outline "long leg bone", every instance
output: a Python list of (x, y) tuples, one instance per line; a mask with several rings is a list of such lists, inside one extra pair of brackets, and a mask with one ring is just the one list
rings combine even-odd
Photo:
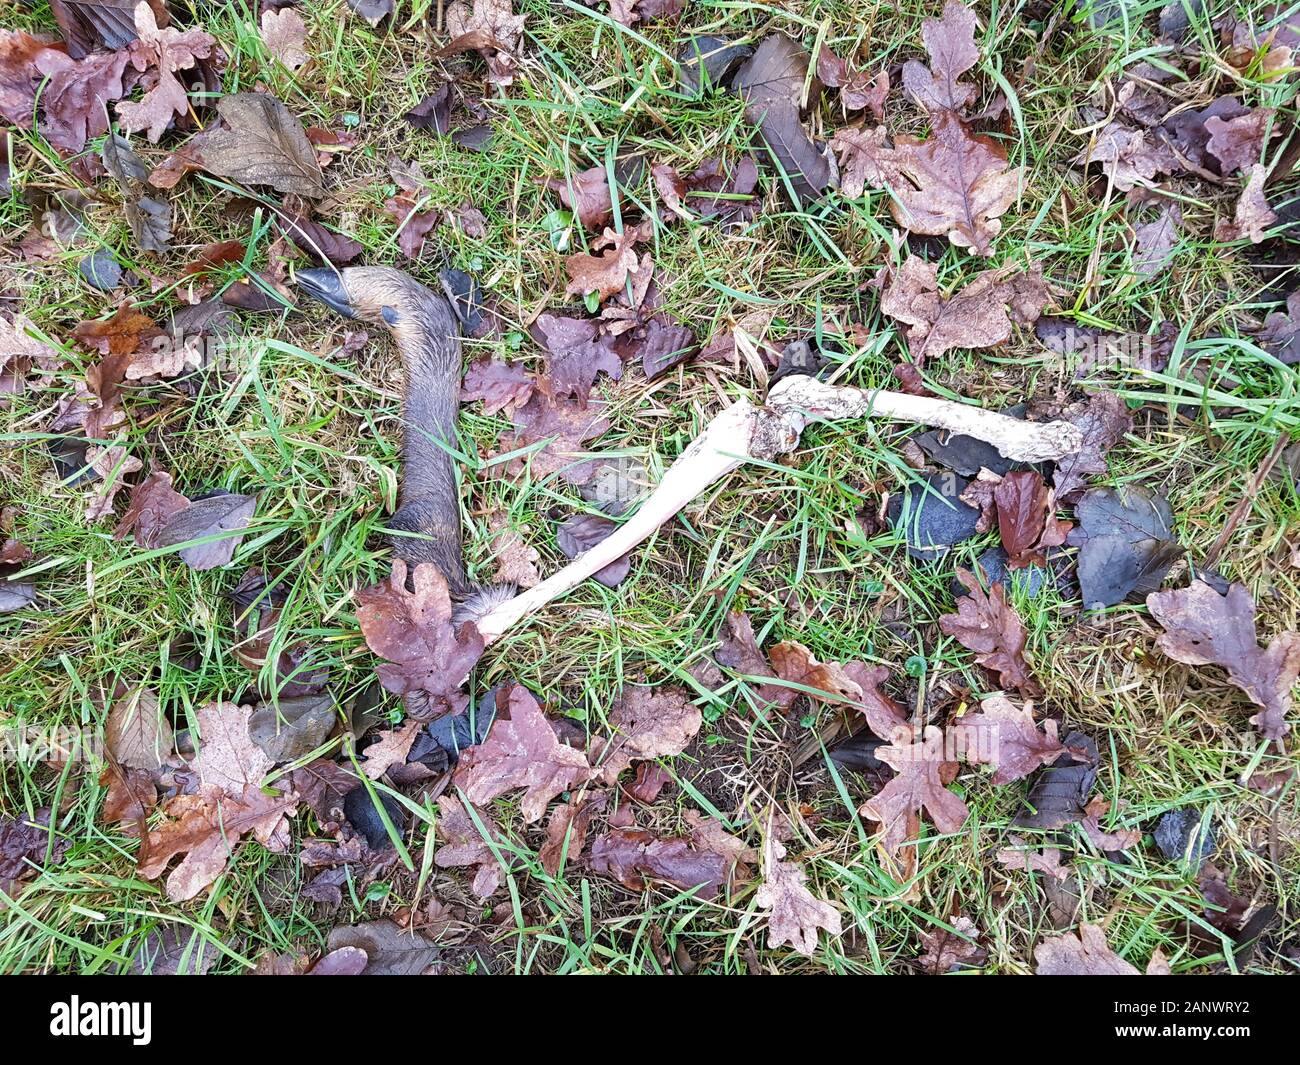
[(521, 619), (538, 610), (637, 546), (705, 490), (749, 459), (769, 460), (796, 448), (803, 428), (810, 422), (877, 416), (930, 425), (985, 440), (1007, 457), (1028, 463), (1059, 459), (1080, 449), (1083, 440), (1078, 428), (1066, 422), (1031, 423), (956, 402), (885, 391), (873, 391), (825, 384), (807, 376), (790, 376), (774, 385), (763, 408), (741, 400), (714, 418), (676, 460), (636, 513), (610, 536), (531, 589), (503, 603), (478, 620), (477, 626), (489, 644)]

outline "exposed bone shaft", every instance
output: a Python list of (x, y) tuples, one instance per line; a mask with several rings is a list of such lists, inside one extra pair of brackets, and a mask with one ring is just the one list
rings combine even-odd
[(489, 644), (522, 619), (541, 608), (639, 545), (695, 498), (750, 458), (769, 460), (794, 448), (804, 427), (811, 421), (835, 421), (870, 416), (930, 425), (987, 441), (1006, 457), (1027, 462), (1055, 460), (1077, 451), (1083, 443), (1079, 428), (1065, 422), (1037, 423), (1022, 421), (973, 406), (940, 399), (830, 385), (807, 376), (790, 376), (774, 385), (762, 409), (740, 400), (714, 418), (680, 455), (636, 513), (609, 536), (538, 585), (497, 606), (476, 623)]

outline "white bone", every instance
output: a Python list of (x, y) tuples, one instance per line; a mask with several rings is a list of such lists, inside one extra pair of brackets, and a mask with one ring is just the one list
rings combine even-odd
[(880, 390), (875, 391), (826, 384), (806, 375), (793, 375), (773, 385), (764, 408), (740, 400), (715, 417), (671, 465), (662, 480), (634, 515), (606, 538), (535, 587), (500, 604), (476, 623), (489, 644), (518, 622), (542, 608), (640, 544), (710, 486), (751, 458), (770, 460), (795, 448), (804, 427), (812, 421), (836, 421), (868, 416), (925, 424), (977, 438), (994, 445), (1003, 456), (1025, 462), (1056, 460), (1079, 450), (1083, 440), (1079, 429), (1068, 422), (1032, 423), (957, 402)]

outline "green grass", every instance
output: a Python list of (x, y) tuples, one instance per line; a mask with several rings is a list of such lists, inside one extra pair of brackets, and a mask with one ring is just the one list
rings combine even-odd
[[(792, 461), (738, 472), (647, 542), (618, 590), (588, 582), (484, 656), (474, 690), (512, 677), (596, 731), (625, 680), (676, 681), (697, 693), (707, 721), (701, 744), (669, 765), (680, 786), (652, 812), (656, 829), (677, 830), (681, 807), (711, 808), (744, 833), (771, 801), (793, 818), (791, 852), (844, 917), (845, 933), (810, 958), (768, 949), (749, 886), (724, 906), (658, 888), (639, 896), (571, 869), (552, 879), (535, 857), (542, 835), (497, 804), (513, 863), (498, 923), (473, 930), (483, 912), (458, 875), (431, 866), (436, 806), (408, 799), (407, 862), (332, 913), (298, 897), (307, 875), (295, 857), (311, 816), (300, 814), (287, 856), (246, 843), (210, 893), (181, 906), (133, 874), (136, 841), (95, 819), (103, 790), (77, 766), (9, 763), (0, 777), (0, 810), (12, 816), (54, 805), (67, 857), (30, 882), (0, 918), (0, 971), (106, 971), (127, 963), (149, 932), (171, 927), (219, 951), (215, 971), (247, 970), (262, 951), (320, 950), (330, 927), (442, 901), (465, 909), (459, 936), (482, 964), (523, 972), (663, 972), (663, 945), (708, 972), (907, 972), (922, 933), (946, 925), (956, 908), (982, 928), (991, 972), (1031, 971), (1033, 945), (1050, 931), (1041, 883), (993, 862), (1022, 793), (965, 768), (956, 785), (972, 810), (962, 832), (941, 838), (927, 825), (913, 882), (892, 882), (855, 811), (867, 793), (863, 781), (816, 758), (796, 769), (789, 757), (827, 711), (785, 724), (755, 716), (745, 680), (708, 693), (689, 677), (728, 609), (746, 608), (763, 640), (800, 639), (822, 660), (862, 659), (894, 669), (894, 691), (910, 708), (971, 705), (993, 682), (935, 623), (952, 608), (951, 567), (910, 563), (892, 532), (864, 535), (856, 516), (916, 477), (898, 453), (907, 430), (884, 422), (810, 428)], [(42, 609), (0, 616), (0, 723), (97, 728), (117, 684), (150, 683), (181, 729), (208, 699), (257, 700), (257, 679), (234, 658), (235, 610), (225, 597), (248, 566), (261, 566), (287, 594), (278, 639), (306, 643), (345, 707), (370, 687), (374, 662), (359, 637), (352, 594), (388, 570), (382, 528), (396, 498), (399, 374), (394, 351), (378, 336), (350, 361), (338, 353), (346, 325), (317, 307), (245, 317), (246, 357), (231, 374), (133, 389), (117, 442), (191, 496), (216, 487), (259, 495), (256, 521), (228, 569), (195, 574), (166, 550), (145, 553), (82, 520), (86, 489), (57, 482), (43, 447), (53, 406), (95, 360), (70, 340), (72, 325), (115, 309), (76, 276), (77, 252), (24, 273), (21, 307), (70, 357), (56, 384), (0, 410), (0, 505), (15, 507), (13, 535), (33, 547)], [(400, 264), (392, 223), (383, 213), (390, 153), (424, 166), (429, 210), (473, 202), (489, 222), (481, 241), (443, 224), (413, 273), (428, 281), (447, 263), (474, 273), (500, 301), (512, 327), (504, 342), (466, 342), (470, 357), (498, 348), (540, 370), (542, 358), (523, 330), (539, 312), (563, 305), (563, 272), (545, 220), (559, 205), (540, 182), (634, 153), (687, 170), (718, 153), (730, 162), (757, 145), (735, 97), (685, 98), (664, 55), (676, 51), (671, 26), (616, 27), (600, 10), (526, 0), (525, 64), (516, 85), (489, 104), (496, 137), (482, 155), (406, 127), (399, 116), (434, 86), (442, 66), (402, 2), (395, 32), (372, 29), (337, 1), (306, 9), (313, 63), (295, 76), (266, 57), (245, 4), (193, 3), (193, 14), (229, 51), (224, 91), (270, 88), (306, 123), (355, 130), (362, 142), (330, 165), (328, 223), (365, 244), (364, 262)], [(1169, 320), (1186, 332), (1166, 372), (1098, 375), (1142, 408), (1131, 436), (1112, 453), (1111, 484), (1141, 483), (1170, 497), (1183, 541), (1195, 556), (1212, 543), (1277, 431), (1300, 432), (1295, 376), (1244, 339), (1265, 303), (1247, 258), (1209, 242), (1214, 220), (1230, 210), (1231, 191), (1193, 184), (1183, 207), (1188, 226), (1171, 266), (1150, 280), (1132, 274), (1123, 196), (1099, 199), (1070, 162), (1087, 140), (1075, 108), (1139, 60), (1152, 58), (1152, 1), (1103, 33), (1039, 4), (980, 5), (984, 58), (975, 80), (1006, 95), (1012, 124), (1002, 141), (1026, 180), (987, 265), (951, 248), (942, 257), (941, 283), (955, 288), (986, 266), (1040, 260), (1076, 323), (1126, 331)], [(1155, 627), (1139, 605), (1088, 618), (1052, 589), (1034, 597), (1013, 589), (1050, 710), (1096, 738), (1103, 755), (1097, 791), (1119, 805), (1114, 824), (1133, 827), (1183, 804), (1209, 809), (1221, 828), (1220, 864), (1239, 893), (1273, 901), (1284, 916), (1249, 968), (1294, 972), (1296, 791), (1268, 800), (1242, 785), (1248, 773), (1295, 764), (1251, 733), (1246, 701), (1212, 672), (1176, 667), (1151, 649)], [(906, 345), (863, 284), (899, 252), (885, 193), (792, 209), (780, 196), (780, 176), (764, 167), (765, 211), (743, 229), (658, 222), (650, 248), (669, 311), (706, 338), (757, 307), (773, 311), (773, 345), (861, 318), (873, 340), (845, 346), (845, 383), (886, 385)], [(1184, 935), (1203, 908), (1192, 877), (1142, 845), (1116, 865), (1078, 837), (1087, 919), (1108, 918), (1111, 944), (1140, 966), (1158, 946), (1183, 970), (1215, 962)], [(614, 428), (596, 444), (662, 470), (728, 397), (762, 395), (743, 362), (739, 369), (687, 365), (648, 385), (633, 367), (618, 386), (603, 380)], [(919, 24), (940, 6), (806, 1), (794, 13), (747, 1), (691, 4), (682, 26), (757, 36), (776, 28), (896, 63), (920, 54)], [(485, 515), (503, 507), (551, 571), (561, 563), (553, 520), (587, 505), (563, 480), (509, 479), (485, 457), (506, 421), (465, 409), (465, 503), (470, 569), (489, 574)], [(1295, 550), (1300, 501), (1286, 478), (1267, 481), (1219, 563), (1257, 596), (1262, 634), (1300, 626)], [(249, 240), (249, 266), (263, 266), (271, 235), (226, 212), (226, 184), (194, 174), (173, 191), (175, 251), (161, 263), (140, 260), (114, 203), (94, 207), (88, 225), (127, 265), (172, 279), (202, 244), (228, 238)], [(925, 369), (936, 390), (998, 406), (1074, 386), (1025, 332), (1000, 351), (953, 352)], [(13, 133), (14, 193), (0, 204), (0, 237), (15, 242), (33, 221), (19, 188), (75, 186), (69, 167), (31, 134)], [(1295, 120), (1294, 79), (1270, 81), (1192, 63), (1186, 97), (1200, 106), (1226, 92)], [(619, 198), (617, 218), (632, 221), (658, 206), (645, 181)], [(895, 85), (890, 131), (925, 132)], [(140, 304), (161, 316), (172, 294), (143, 288)], [(843, 120), (828, 106), (818, 120), (824, 138)], [(964, 563), (996, 539), (992, 534), (961, 548)], [(480, 67), (450, 60), (470, 87)], [(23, 24), (53, 25), (41, 6)], [(1209, 16), (1193, 32), (1210, 45)]]

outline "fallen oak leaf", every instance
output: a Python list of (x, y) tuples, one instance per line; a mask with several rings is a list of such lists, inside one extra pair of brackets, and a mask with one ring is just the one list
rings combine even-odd
[(263, 791), (259, 784), (273, 763), (251, 740), (247, 731), (250, 708), (214, 702), (197, 710), (202, 742), (194, 764), (201, 783), (197, 794), (179, 794), (164, 805), (168, 820), (150, 832), (140, 849), (138, 873), (147, 879), (157, 879), (175, 856), (185, 855), (168, 876), (165, 890), (172, 901), (187, 901), (221, 876), (242, 836), (250, 833), (271, 851), (283, 851), (288, 845), (287, 820), (296, 810), (297, 796), (292, 793)]
[(520, 588), (531, 588), (540, 583), (541, 577), (536, 565), (540, 558), (539, 552), (527, 545), (520, 533), (510, 526), (508, 514), (502, 510), (496, 510), (489, 515), (488, 524), (490, 531), (489, 548), (493, 562), (493, 573), (497, 582), (514, 585)]
[(937, 829), (944, 834), (958, 832), (970, 814), (966, 804), (946, 786), (942, 776), (956, 765), (947, 756), (943, 729), (927, 725), (921, 738), (907, 745), (890, 744), (876, 748), (875, 757), (895, 770), (896, 775), (874, 796), (862, 806), (860, 813), (880, 825), (883, 833), (882, 844), (889, 856), (898, 859), (904, 845), (917, 836), (920, 812), (926, 812)]
[(1136, 829), (1122, 829), (1112, 832), (1105, 831), (1101, 826), (1101, 818), (1110, 812), (1111, 803), (1101, 795), (1091, 799), (1086, 808), (1086, 814), (1079, 824), (1091, 843), (1101, 851), (1112, 852), (1126, 850), (1141, 841), (1143, 833)]
[(1249, 720), (1270, 740), (1280, 741), (1290, 727), (1286, 720), (1291, 708), (1291, 690), (1300, 674), (1300, 633), (1284, 631), (1273, 638), (1265, 649), (1259, 646), (1253, 598), (1244, 586), (1234, 582), (1223, 596), (1201, 580), (1194, 580), (1188, 588), (1152, 593), (1146, 597), (1148, 609), (1165, 630), (1157, 639), (1157, 646), (1169, 657), (1187, 665), (1217, 665), (1226, 670), (1230, 682), (1242, 690), (1261, 710)]
[(979, 711), (964, 715), (949, 729), (956, 732), (967, 761), (973, 764), (989, 764), (997, 768), (990, 782), (995, 785), (1003, 785), (1025, 777), (1038, 768), (1052, 763), (1068, 751), (1058, 738), (1056, 722), (1048, 719), (1040, 732), (1033, 716), (1031, 703), (1018, 708), (1004, 696), (992, 696), (981, 701)]
[(473, 809), (473, 816), (456, 796), (444, 795), (438, 797), (439, 812), (438, 831), (442, 841), (434, 853), (434, 864), (439, 868), (471, 867), (474, 871), (470, 886), (472, 893), (480, 899), (486, 899), (495, 893), (501, 885), (503, 874), (502, 866), (489, 840), (500, 841), (500, 831), (481, 810)]
[(575, 862), (579, 859), (586, 845), (586, 839), (592, 819), (606, 804), (605, 793), (599, 792), (580, 798), (576, 796), (565, 803), (559, 804), (552, 809), (547, 825), (547, 837), (539, 852), (539, 859), (546, 872), (553, 877), (558, 876), (566, 863)]
[(427, 563), (416, 566), (412, 574), (414, 591), (407, 591), (407, 565), (403, 559), (394, 559), (390, 580), (358, 591), (357, 619), (370, 649), (385, 661), (375, 669), (384, 688), (397, 694), (412, 696), (407, 705), (412, 715), (423, 719), (461, 711), (468, 705), (468, 697), (460, 690), (461, 682), (481, 656), (485, 646), (482, 636), (470, 622), (454, 628), (451, 622), (452, 607), (446, 581), (436, 566)]
[(996, 852), (995, 859), (1003, 868), (1031, 872), (1038, 872), (1058, 880), (1064, 880), (1070, 875), (1071, 867), (1061, 865), (1061, 850), (1056, 847), (1043, 847), (1040, 852), (1037, 844), (1027, 845), (1017, 837), (1012, 837), (1017, 846), (1012, 848), (1004, 848)]
[(606, 228), (602, 236), (592, 245), (595, 250), (606, 249), (598, 256), (586, 253), (576, 253), (565, 258), (565, 267), (570, 279), (565, 289), (566, 295), (584, 296), (595, 293), (602, 302), (625, 288), (629, 275), (652, 268), (648, 254), (639, 264), (635, 245), (642, 239), (640, 227), (629, 227), (618, 233)]
[(216, 40), (204, 31), (195, 29), (182, 32), (169, 27), (160, 29), (152, 8), (142, 0), (133, 11), (137, 37), (126, 49), (133, 67), (142, 73), (152, 68), (156, 71), (156, 81), (139, 102), (120, 101), (116, 106), (120, 127), (129, 132), (144, 131), (149, 141), (156, 144), (175, 116), (188, 114), (190, 108), (185, 87), (175, 75), (177, 71), (193, 68), (200, 60), (209, 58), (217, 47)]
[(260, 22), (260, 36), (269, 53), (291, 71), (304, 66), (311, 58), (305, 48), (308, 33), (306, 25), (299, 14), (291, 6), (274, 11), (267, 9), (262, 10)]
[[(530, 334), (548, 354), (547, 373), (551, 388), (556, 395), (572, 395), (581, 403), (585, 403), (598, 374), (603, 371), (616, 381), (622, 377), (623, 362), (615, 351), (613, 338), (599, 335), (598, 321), (546, 313), (542, 313), (529, 329)], [(621, 291), (624, 281), (613, 291)]]
[(633, 685), (624, 690), (609, 716), (609, 723), (615, 734), (608, 740), (593, 742), (591, 759), (596, 762), (601, 782), (612, 786), (621, 772), (637, 760), (676, 756), (687, 748), (703, 724), (702, 713), (691, 703), (684, 689), (670, 686), (652, 687)]
[(1300, 290), (1296, 290), (1288, 296), (1285, 311), (1272, 312), (1267, 317), (1257, 338), (1262, 346), (1277, 357), (1285, 365), (1294, 365), (1300, 362)]
[(95, 447), (88, 448), (86, 455), (87, 464), (99, 478), (89, 497), (85, 517), (88, 522), (95, 522), (112, 513), (116, 495), (125, 485), (125, 477), (142, 469), (142, 463), (121, 446)]
[(896, 221), (913, 233), (948, 237), (952, 244), (986, 257), (992, 255), (991, 241), (1001, 230), (1000, 217), (1015, 201), (1023, 175), (1022, 169), (1007, 170), (1007, 153), (993, 139), (971, 133), (953, 113), (944, 111), (932, 116), (932, 135), (924, 141), (903, 134), (895, 138), (895, 147), (884, 154), (884, 177), (891, 190), (890, 207)]
[(767, 911), (768, 945), (773, 950), (787, 943), (795, 950), (810, 957), (816, 950), (819, 929), (823, 929), (832, 937), (842, 933), (841, 914), (830, 904), (813, 896), (807, 887), (807, 875), (796, 861), (785, 861), (786, 849), (770, 830), (764, 843), (763, 866), (763, 880), (754, 897), (755, 905)]
[(397, 186), (397, 195), (384, 200), (384, 209), (398, 225), (397, 239), (399, 247), (408, 259), (417, 259), (425, 239), (441, 220), (440, 212), (419, 209), (429, 201), (426, 186), (427, 180), (419, 163), (408, 165), (393, 157), (389, 160), (389, 171)]
[(976, 660), (982, 665), (996, 672), (1003, 687), (1016, 687), (1025, 698), (1036, 698), (1042, 694), (1042, 689), (1032, 674), (1024, 655), (1026, 639), (1023, 623), (1014, 609), (1006, 600), (1004, 588), (996, 582), (986, 594), (977, 577), (969, 570), (959, 567), (956, 572), (957, 579), (968, 592), (957, 600), (957, 613), (944, 615), (939, 618), (940, 629), (976, 654)]
[(980, 58), (980, 52), (975, 43), (976, 17), (972, 10), (956, 0), (947, 0), (941, 19), (926, 19), (922, 25), (922, 38), (931, 61), (929, 69), (920, 60), (910, 60), (902, 66), (902, 79), (905, 93), (926, 111), (960, 111), (972, 104), (977, 96), (975, 87), (959, 80), (961, 75), (973, 68)]
[(612, 218), (613, 203), (606, 167), (596, 166), (573, 174), (571, 179), (552, 178), (543, 182), (546, 188), (556, 193), (563, 205), (573, 211), (583, 226), (590, 231), (600, 232)]
[(121, 99), (135, 83), (135, 75), (126, 73), (129, 57), (126, 51), (91, 55), (75, 61), (62, 51), (47, 49), (37, 54), (35, 64), (41, 74), (49, 78), (41, 99), (44, 118), (37, 124), (41, 134), (54, 146), (74, 153), (82, 150), (88, 140), (108, 132), (107, 103)]
[(1000, 345), (1010, 338), (1013, 320), (1021, 325), (1033, 324), (1051, 298), (1052, 289), (1042, 278), (1041, 267), (1034, 263), (1029, 270), (1009, 275), (1004, 271), (985, 271), (949, 298), (940, 294), (937, 277), (938, 265), (910, 255), (899, 270), (891, 274), (880, 304), (885, 314), (908, 325), (907, 337), (909, 350), (917, 366), (954, 348), (980, 348)]
[(918, 966), (927, 974), (939, 975), (963, 968), (976, 968), (984, 964), (987, 958), (987, 951), (978, 944), (980, 932), (974, 922), (959, 913), (949, 918), (951, 928), (940, 928), (921, 933), (923, 952), (917, 959)]
[(114, 532), (114, 539), (121, 540), (131, 533), (137, 546), (147, 550), (158, 546), (159, 537), (168, 520), (177, 513), (190, 505), (188, 498), (172, 489), (172, 476), (164, 471), (156, 470), (132, 490), (128, 508)]
[(611, 423), (604, 415), (605, 403), (598, 398), (590, 398), (585, 405), (555, 394), (550, 389), (548, 379), (537, 380), (530, 399), (513, 414), (515, 431), (502, 437), (499, 446), (506, 453), (537, 444), (544, 445), (517, 460), (511, 471), (516, 472), (528, 465), (536, 478), (557, 472), (572, 484), (585, 484), (596, 475), (596, 463), (577, 458), (585, 450), (582, 443), (599, 437), (609, 429)]
[(45, 51), (63, 52), (67, 46), (21, 30), (0, 30), (0, 117), (21, 129), (28, 130), (32, 128), (38, 93), (42, 80), (42, 73), (37, 65), (37, 58)]
[(664, 164), (653, 166), (651, 173), (656, 188), (667, 208), (660, 211), (661, 220), (668, 221), (675, 217), (690, 220), (697, 216), (725, 223), (750, 221), (758, 213), (754, 195), (758, 180), (758, 168), (752, 156), (746, 155), (740, 158), (730, 172), (724, 170), (721, 160), (715, 157), (707, 160), (691, 173), (683, 177), (671, 166)]
[(1207, 151), (1219, 160), (1222, 173), (1229, 174), (1237, 170), (1246, 170), (1260, 161), (1266, 138), (1266, 133), (1276, 113), (1270, 108), (1259, 107), (1251, 109), (1244, 114), (1224, 118), (1219, 115), (1210, 115), (1205, 118), (1204, 128), (1209, 137), (1207, 144)]
[[(1100, 926), (1084, 922), (1080, 925), (1077, 933), (1067, 933), (1061, 936), (1045, 940), (1034, 948), (1037, 975), (1076, 975), (1093, 976), (1142, 975), (1138, 969), (1115, 953), (1108, 945), (1105, 932)], [(1168, 975), (1169, 967), (1162, 953), (1157, 949), (1150, 960), (1146, 975)]]
[(1265, 238), (1265, 231), (1278, 222), (1278, 216), (1271, 208), (1265, 195), (1266, 167), (1257, 163), (1250, 167), (1245, 185), (1236, 205), (1232, 221), (1223, 220), (1216, 226), (1215, 240), (1229, 242), (1246, 238), (1253, 244), (1260, 244)]
[(866, 68), (856, 67), (836, 54), (824, 44), (819, 51), (816, 65), (817, 75), (823, 84), (839, 90), (841, 101), (846, 111), (858, 111), (869, 108), (877, 121), (884, 121), (884, 105), (890, 86), (889, 72), (882, 68), (873, 77)]
[(1092, 475), (1105, 474), (1108, 470), (1106, 455), (1131, 428), (1132, 419), (1124, 400), (1114, 392), (1102, 391), (1093, 394), (1085, 401), (1072, 405), (1061, 413), (1062, 419), (1075, 425), (1082, 431), (1083, 445), (1078, 451), (1064, 457), (1057, 463), (1053, 476), (1053, 484), (1058, 500), (1065, 501), (1078, 494), (1087, 484)]
[(483, 401), (482, 413), (486, 416), (494, 415), (504, 410), (515, 410), (527, 403), (534, 390), (534, 379), (524, 368), (522, 363), (515, 363), (495, 357), (473, 361), (465, 373), (460, 394), (461, 402)]
[(477, 51), (488, 64), (488, 81), (506, 87), (512, 83), (518, 66), (517, 50), (526, 17), (513, 15), (511, 0), (473, 0), (472, 7), (467, 0), (453, 0), (446, 12), (446, 26), (452, 40), (436, 53), (440, 58), (472, 50)]
[(1166, 141), (1161, 139), (1158, 132), (1132, 129), (1118, 121), (1112, 121), (1096, 134), (1092, 142), (1081, 151), (1074, 161), (1077, 165), (1086, 166), (1091, 163), (1100, 163), (1115, 189), (1126, 192), (1137, 186), (1153, 186), (1161, 173), (1173, 173), (1183, 168), (1177, 156)]
[(592, 771), (585, 754), (560, 742), (535, 697), (520, 684), (515, 683), (497, 695), (499, 708), (504, 697), (510, 716), (498, 715), (491, 725), (486, 740), (465, 752), (456, 771), (456, 780), (468, 801), (478, 807), (513, 789), (526, 788), (520, 807), (527, 824), (542, 818), (550, 799), (591, 777)]
[(694, 891), (697, 898), (709, 899), (717, 896), (727, 877), (728, 863), (721, 854), (707, 850), (698, 850), (685, 838), (660, 838), (645, 830), (615, 829), (592, 841), (588, 863), (592, 872), (614, 878), (632, 891), (644, 890), (648, 879), (664, 881), (683, 891)]

